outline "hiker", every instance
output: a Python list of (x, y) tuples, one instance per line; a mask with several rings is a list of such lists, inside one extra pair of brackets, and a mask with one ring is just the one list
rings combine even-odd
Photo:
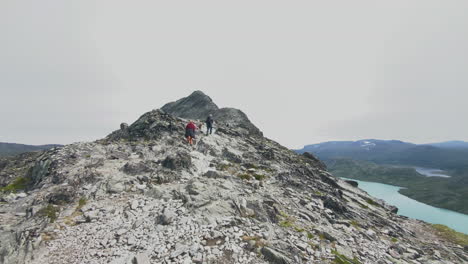
[(209, 135), (207, 134), (212, 134), (213, 124), (214, 122), (212, 114), (210, 114), (207, 118), (205, 122), (207, 127), (207, 130), (206, 134)]
[(193, 139), (195, 139), (195, 133), (196, 129), (198, 129), (194, 122), (192, 121), (191, 121), (186, 125), (185, 136), (186, 137), (189, 144), (192, 145), (193, 143)]

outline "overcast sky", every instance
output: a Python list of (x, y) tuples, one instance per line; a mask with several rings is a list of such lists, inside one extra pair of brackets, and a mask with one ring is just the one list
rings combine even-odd
[(293, 148), (329, 140), (350, 140), (368, 138), (393, 139), (422, 143), (457, 139), (468, 141), (468, 0), (318, 1), (254, 1), (208, 1), (32, 0), (1, 0), (0, 5), (0, 141), (31, 144), (68, 143), (98, 139), (118, 128), (121, 122), (132, 123), (143, 113), (185, 96), (196, 90), (203, 90), (219, 105), (240, 108), (267, 136)]

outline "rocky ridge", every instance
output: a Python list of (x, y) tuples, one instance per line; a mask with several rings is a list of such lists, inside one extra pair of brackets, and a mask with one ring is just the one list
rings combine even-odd
[[(160, 110), (154, 110), (145, 114), (129, 126), (124, 125), (104, 139), (93, 142), (73, 144), (43, 152), (33, 159), (22, 163), (9, 163), (4, 167), (17, 177), (26, 177), (28, 185), (25, 191), (3, 195), (0, 210), (0, 263), (250, 263), (462, 263), (468, 261), (467, 252), (461, 247), (439, 238), (426, 223), (396, 215), (396, 209), (328, 173), (324, 165), (310, 154), (300, 155), (260, 135), (241, 128), (219, 125), (215, 134), (209, 136), (199, 135), (195, 146), (188, 146), (183, 139), (185, 120)], [(10, 166), (22, 166), (16, 174)]]

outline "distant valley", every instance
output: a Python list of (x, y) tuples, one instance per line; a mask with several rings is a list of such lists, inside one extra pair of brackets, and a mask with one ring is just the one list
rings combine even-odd
[(339, 177), (344, 177), (367, 181), (378, 182), (403, 187), (399, 192), (411, 198), (427, 204), (468, 214), (468, 173), (468, 143), (461, 141), (452, 141), (439, 143), (419, 145), (395, 140), (377, 140), (370, 139), (355, 141), (340, 141), (328, 142), (306, 146), (296, 152), (300, 153), (307, 152), (313, 153), (326, 163), (330, 172)]

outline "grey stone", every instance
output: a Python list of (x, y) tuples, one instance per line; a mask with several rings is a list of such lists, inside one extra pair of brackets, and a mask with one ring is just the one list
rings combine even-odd
[(177, 216), (177, 214), (171, 209), (167, 209), (167, 207), (159, 217), (157, 222), (163, 225), (168, 225), (172, 223), (175, 219)]
[(133, 264), (151, 264), (149, 256), (145, 253), (139, 253), (133, 258), (132, 263)]
[(191, 157), (188, 153), (177, 153), (176, 155), (172, 155), (165, 158), (162, 162), (162, 166), (169, 169), (173, 170), (177, 170), (186, 169), (190, 168), (192, 164)]
[(107, 184), (107, 192), (110, 193), (120, 193), (124, 191), (125, 191), (125, 186), (121, 180), (115, 179), (111, 179)]
[(293, 261), (285, 256), (284, 254), (277, 251), (271, 248), (267, 247), (263, 247), (261, 250), (261, 252), (264, 256), (266, 260), (273, 264), (289, 264), (293, 263)]
[(149, 173), (153, 171), (150, 166), (147, 165), (143, 162), (133, 163), (135, 162), (128, 162), (123, 166), (122, 171), (130, 175), (140, 175), (145, 173)]
[(139, 202), (137, 200), (133, 200), (131, 203), (131, 206), (130, 206), (132, 210), (136, 210), (138, 207), (139, 206)]
[(123, 130), (127, 130), (129, 126), (127, 123), (121, 123), (120, 125), (120, 129)]

